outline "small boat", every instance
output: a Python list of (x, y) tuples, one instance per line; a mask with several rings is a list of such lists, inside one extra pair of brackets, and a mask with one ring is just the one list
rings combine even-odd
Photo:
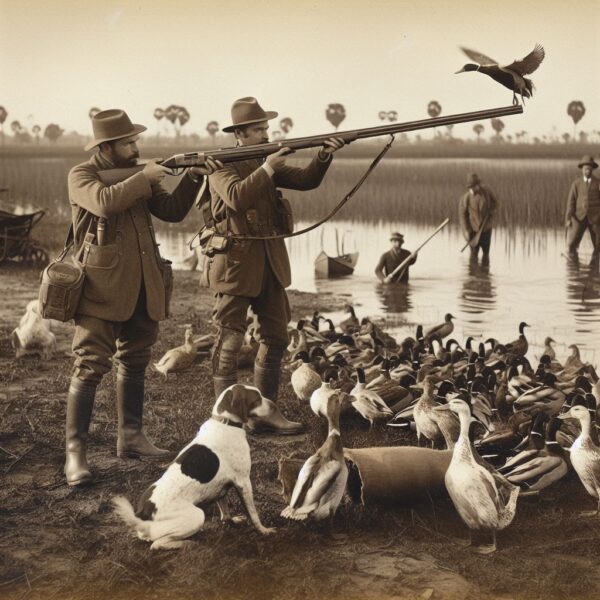
[[(339, 252), (338, 241), (338, 232), (336, 228), (336, 242), (337, 256), (330, 256), (322, 249), (315, 261), (315, 273), (318, 277), (331, 278), (352, 275), (358, 260), (359, 252), (344, 253), (344, 238), (342, 238), (342, 249), (341, 253)], [(323, 248), (323, 240), (321, 240), (321, 245)]]

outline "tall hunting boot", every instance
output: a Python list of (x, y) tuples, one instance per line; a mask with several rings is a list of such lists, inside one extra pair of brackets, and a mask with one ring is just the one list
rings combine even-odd
[(221, 328), (219, 332), (217, 342), (213, 350), (212, 361), (213, 372), (214, 400), (216, 401), (222, 392), (229, 387), (237, 383), (238, 354), (243, 344), (244, 338), (244, 334), (227, 328)]
[(117, 456), (121, 458), (138, 458), (142, 457), (159, 458), (165, 458), (172, 454), (169, 450), (158, 448), (148, 440), (142, 429), (143, 408), (144, 400), (144, 387), (145, 371), (133, 372), (119, 370), (117, 374), (116, 388), (118, 419)]
[(89, 469), (86, 456), (88, 433), (95, 396), (97, 383), (81, 380), (74, 377), (71, 381), (67, 399), (66, 422), (66, 457), (64, 471), (68, 485), (73, 486), (83, 485), (89, 483), (93, 480), (93, 476)]
[(272, 411), (268, 416), (259, 418), (251, 418), (248, 423), (249, 430), (253, 433), (271, 433), (279, 435), (294, 435), (304, 432), (304, 424), (288, 420), (281, 412), (277, 405), (277, 400), (280, 378), (281, 360), (284, 349), (270, 347), (265, 351), (261, 344), (254, 367), (254, 383), (264, 397), (272, 401)]

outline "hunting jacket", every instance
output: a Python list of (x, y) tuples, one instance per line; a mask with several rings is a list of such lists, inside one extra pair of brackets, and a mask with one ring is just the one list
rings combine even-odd
[[(74, 232), (74, 254), (85, 267), (85, 280), (77, 313), (119, 323), (132, 317), (143, 282), (145, 287), (147, 313), (152, 320), (159, 321), (168, 317), (168, 305), (172, 288), (172, 274), (169, 262), (161, 258), (155, 238), (151, 215), (168, 222), (179, 222), (187, 215), (199, 190), (200, 183), (195, 183), (185, 175), (172, 195), (158, 185), (151, 185), (142, 171), (120, 183), (105, 187), (97, 172), (116, 167), (98, 152), (88, 161), (74, 167), (68, 175), (68, 189)], [(105, 239), (103, 245), (97, 245), (97, 218), (106, 218)]]
[[(211, 212), (217, 224), (217, 230), (221, 233), (229, 232), (238, 235), (264, 236), (289, 232), (291, 224), (286, 228), (286, 223), (291, 216), (282, 203), (277, 187), (299, 190), (310, 190), (319, 186), (332, 161), (330, 156), (325, 162), (316, 157), (304, 168), (285, 166), (270, 177), (258, 159), (247, 160), (227, 164), (209, 177)], [(261, 292), (264, 269), (267, 259), (279, 283), (285, 288), (291, 284), (290, 263), (284, 239), (268, 240), (233, 240), (228, 249), (209, 258), (205, 264), (204, 281), (213, 291), (236, 296), (257, 297)]]
[[(401, 248), (398, 252), (392, 249), (384, 253), (380, 258), (379, 262), (376, 267), (375, 273), (381, 281), (387, 276), (391, 274), (395, 269), (411, 255), (410, 251)], [(392, 278), (392, 282), (397, 283), (407, 283), (409, 280), (409, 267), (415, 263), (417, 259), (416, 255), (402, 271), (398, 273)]]
[(459, 219), (465, 240), (469, 240), (473, 234), (479, 231), (486, 216), (488, 217), (483, 228), (484, 232), (492, 229), (495, 223), (495, 219), (497, 210), (497, 201), (492, 191), (486, 186), (480, 185), (480, 190), (477, 194), (473, 194), (468, 190), (461, 198), (459, 204)]
[(579, 222), (587, 217), (590, 223), (596, 225), (600, 225), (600, 180), (592, 175), (589, 187), (585, 182), (582, 176), (578, 177), (572, 184), (568, 195), (566, 215), (566, 220), (575, 217)]

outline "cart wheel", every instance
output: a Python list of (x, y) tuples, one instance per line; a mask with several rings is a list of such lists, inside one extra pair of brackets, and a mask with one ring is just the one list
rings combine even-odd
[(34, 246), (29, 248), (25, 257), (25, 262), (29, 263), (30, 265), (42, 268), (48, 264), (49, 260), (49, 256), (43, 248)]

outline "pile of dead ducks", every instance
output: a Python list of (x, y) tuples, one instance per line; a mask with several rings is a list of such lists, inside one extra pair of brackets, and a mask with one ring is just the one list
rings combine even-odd
[(443, 323), (426, 330), (419, 325), (414, 335), (398, 341), (369, 318), (359, 319), (353, 307), (347, 306), (348, 317), (336, 325), (318, 313), (299, 321), (290, 336), (287, 368), (291, 374), (291, 384), (299, 401), (309, 403), (313, 413), (328, 420), (329, 432), (326, 442), (302, 467), (290, 504), (281, 515), (293, 519), (322, 518), (336, 511), (347, 479), (339, 421), (340, 412), (354, 411), (368, 422), (370, 428), (383, 426), (415, 431), (419, 444), (453, 451), (445, 485), (457, 511), (472, 532), (484, 530), (493, 534), (493, 543), (478, 548), (483, 552), (495, 550), (495, 532), (509, 525), (514, 516), (518, 497), (541, 493), (574, 469), (589, 495), (598, 503), (596, 514), (600, 514), (600, 450), (598, 446), (600, 383), (594, 367), (582, 360), (577, 345), (569, 346), (571, 353), (562, 363), (557, 357), (552, 337), (546, 337), (543, 353), (535, 365), (528, 358), (527, 323), (521, 321), (517, 338), (506, 343), (492, 338), (478, 342), (470, 336), (461, 344), (454, 336), (453, 314), (447, 314)]

